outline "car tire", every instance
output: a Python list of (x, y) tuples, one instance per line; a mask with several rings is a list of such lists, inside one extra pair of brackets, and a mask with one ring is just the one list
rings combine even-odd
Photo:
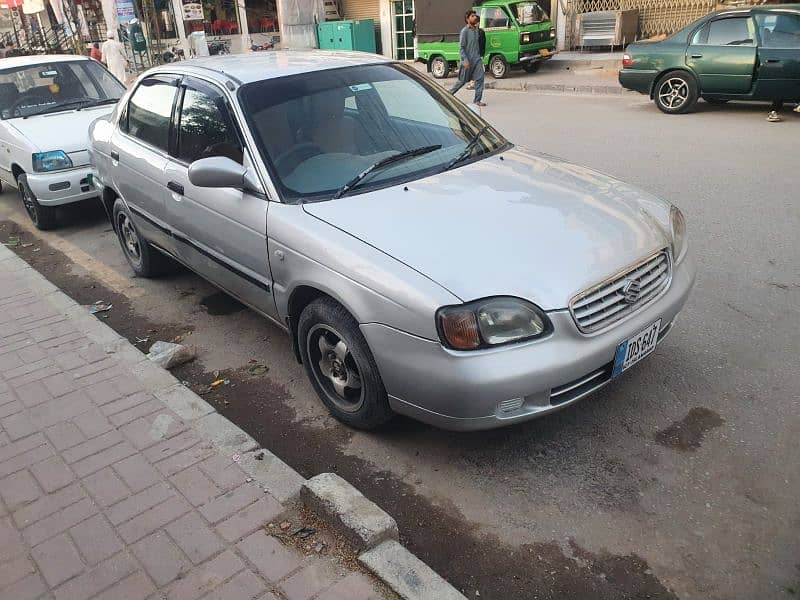
[(523, 63), (523, 68), (525, 72), (530, 74), (538, 72), (541, 66), (541, 61), (531, 61)]
[(654, 102), (661, 111), (667, 114), (683, 114), (691, 110), (697, 102), (699, 93), (697, 83), (692, 75), (684, 71), (670, 71), (660, 78), (655, 87)]
[(508, 63), (502, 55), (493, 55), (490, 59), (488, 66), (490, 72), (495, 79), (504, 79), (508, 74), (509, 68)]
[(143, 238), (134, 224), (131, 216), (124, 202), (118, 198), (114, 203), (112, 212), (114, 228), (126, 259), (137, 276), (147, 278), (157, 276), (165, 272), (170, 264), (170, 259), (152, 246)]
[(17, 178), (17, 185), (23, 205), (29, 217), (37, 229), (45, 231), (53, 229), (57, 223), (57, 217), (56, 208), (41, 205), (27, 182), (27, 174), (21, 173)]
[(298, 322), (298, 346), (307, 375), (319, 397), (334, 417), (349, 426), (360, 429), (373, 429), (387, 422), (393, 415), (377, 365), (357, 322), (343, 306), (328, 297), (324, 297), (313, 301), (303, 311)]
[(449, 62), (445, 58), (441, 56), (436, 56), (431, 59), (431, 73), (435, 79), (442, 79), (446, 78), (449, 74), (450, 68)]

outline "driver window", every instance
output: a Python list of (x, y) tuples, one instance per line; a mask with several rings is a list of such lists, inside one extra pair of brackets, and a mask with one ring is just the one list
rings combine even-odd
[(507, 29), (510, 23), (510, 19), (502, 7), (481, 8), (481, 17), (482, 27), (485, 29)]
[(800, 16), (794, 14), (784, 13), (764, 13), (756, 15), (762, 45), (767, 48), (796, 49), (800, 49)]
[(230, 114), (221, 95), (207, 93), (187, 86), (184, 94), (178, 128), (178, 139), (177, 158), (185, 162), (190, 163), (202, 158), (221, 156), (229, 158), (240, 164), (243, 162), (243, 154), (242, 145)]

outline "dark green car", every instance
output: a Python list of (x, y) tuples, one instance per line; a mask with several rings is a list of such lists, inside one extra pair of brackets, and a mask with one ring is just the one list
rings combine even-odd
[(722, 103), (732, 100), (777, 101), (800, 101), (800, 3), (777, 6), (727, 10), (707, 15), (667, 39), (655, 42), (644, 41), (628, 45), (623, 60), (623, 68), (619, 73), (619, 81), (623, 87), (649, 95), (663, 112), (671, 114), (685, 113), (691, 109), (700, 97), (711, 103)]

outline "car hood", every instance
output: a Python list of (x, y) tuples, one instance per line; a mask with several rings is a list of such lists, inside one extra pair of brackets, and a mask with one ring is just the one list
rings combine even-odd
[(528, 299), (546, 310), (566, 308), (570, 297), (669, 244), (669, 204), (617, 180), (555, 158), (513, 150), (456, 169), (406, 184), (331, 201), (305, 204), (304, 209), (310, 214), (358, 238), (422, 273), (465, 301), (498, 295), (508, 295)]
[(26, 118), (18, 118), (6, 121), (28, 140), (32, 150), (44, 152), (54, 150), (62, 150), (69, 153), (88, 149), (88, 132), (89, 126), (93, 121), (110, 113), (114, 109), (114, 105), (107, 105), (79, 110), (73, 110), (33, 116)]

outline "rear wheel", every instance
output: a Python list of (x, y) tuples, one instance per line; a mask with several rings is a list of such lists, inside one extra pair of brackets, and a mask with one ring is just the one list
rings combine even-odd
[(27, 181), (27, 175), (23, 173), (17, 177), (17, 186), (25, 209), (34, 225), (40, 230), (49, 230), (55, 228), (57, 221), (56, 208), (41, 205), (32, 191)]
[(541, 63), (540, 61), (530, 61), (523, 63), (523, 69), (528, 73), (536, 73), (540, 69)]
[(442, 79), (446, 78), (449, 73), (449, 63), (444, 57), (440, 56), (436, 56), (431, 59), (431, 72), (434, 78), (438, 79)]
[(124, 254), (129, 264), (137, 276), (144, 277), (154, 277), (164, 272), (170, 263), (170, 259), (154, 248), (141, 236), (134, 224), (127, 208), (121, 199), (116, 199), (113, 208), (113, 218), (114, 228), (116, 232)]
[(492, 75), (496, 79), (502, 79), (507, 76), (509, 68), (507, 61), (502, 55), (493, 55), (489, 62), (489, 69)]
[(317, 394), (333, 416), (347, 425), (362, 429), (372, 429), (388, 421), (393, 415), (388, 403), (388, 397), (379, 373), (377, 365), (357, 322), (350, 313), (334, 300), (324, 297), (314, 301), (304, 309), (298, 322), (298, 344), (306, 372)]
[(690, 111), (697, 101), (698, 97), (697, 85), (692, 75), (683, 71), (673, 71), (665, 74), (657, 83), (655, 89), (654, 101), (659, 109), (666, 114), (682, 114)]

